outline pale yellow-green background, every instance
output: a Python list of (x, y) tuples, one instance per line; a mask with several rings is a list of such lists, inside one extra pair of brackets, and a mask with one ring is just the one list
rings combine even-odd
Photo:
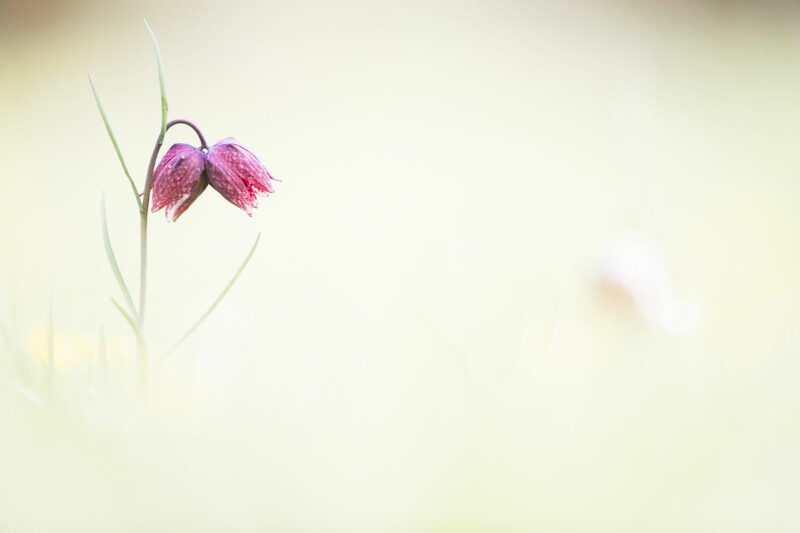
[[(800, 526), (800, 66), (800, 12), (788, 2), (180, 2), (39, 2), (0, 2), (0, 323), (7, 338), (0, 338), (0, 532), (219, 531), (505, 532), (796, 531)], [(136, 396), (133, 338), (107, 298), (120, 296), (103, 253), (99, 203), (105, 190), (110, 230), (122, 271), (136, 291), (139, 222), (135, 206), (96, 109), (85, 74), (91, 72), (130, 168), (140, 185), (160, 122), (155, 57), (141, 18), (146, 15), (162, 46), (171, 118), (191, 118), (211, 141), (235, 135), (284, 180), (250, 219), (209, 189), (176, 224), (152, 216), (148, 332), (152, 354), (160, 354), (212, 301), (261, 231), (261, 244), (240, 281), (201, 329), (153, 375), (145, 401)], [(692, 309), (690, 325), (677, 331), (646, 321), (638, 307), (598, 285), (597, 264), (605, 245), (628, 234), (659, 249), (676, 298)], [(55, 336), (54, 392), (48, 401), (44, 366), (51, 295)], [(97, 333), (103, 323), (108, 341), (108, 381), (97, 363)], [(14, 369), (12, 353), (23, 354), (32, 379), (26, 383)], [(175, 127), (167, 142), (195, 142), (190, 129)]]

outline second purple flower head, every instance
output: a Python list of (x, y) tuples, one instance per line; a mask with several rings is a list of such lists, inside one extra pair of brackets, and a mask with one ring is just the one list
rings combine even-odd
[(274, 191), (271, 181), (277, 181), (266, 169), (258, 158), (233, 138), (226, 138), (216, 143), (206, 152), (191, 145), (180, 143), (172, 145), (158, 164), (153, 174), (152, 187), (153, 194), (152, 213), (166, 207), (166, 219), (173, 221), (186, 211), (209, 184), (225, 198), (251, 216), (253, 209), (257, 207), (257, 195), (268, 195)]

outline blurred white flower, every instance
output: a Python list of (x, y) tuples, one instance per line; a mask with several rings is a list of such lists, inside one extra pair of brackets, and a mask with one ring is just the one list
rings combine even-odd
[(602, 250), (597, 266), (597, 277), (601, 285), (623, 293), (630, 299), (635, 309), (649, 325), (673, 333), (687, 331), (694, 328), (698, 319), (695, 306), (679, 299), (675, 293), (665, 260), (659, 249), (651, 239), (638, 236), (622, 236), (613, 240)]

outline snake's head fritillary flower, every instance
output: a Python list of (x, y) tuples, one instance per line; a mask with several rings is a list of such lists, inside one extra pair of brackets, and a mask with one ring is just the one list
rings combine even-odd
[(153, 196), (152, 213), (166, 207), (166, 218), (170, 221), (176, 220), (181, 214), (185, 212), (209, 184), (205, 174), (205, 154), (199, 149), (187, 144), (179, 143), (171, 146), (154, 171), (152, 185)]
[(270, 181), (278, 181), (266, 169), (259, 159), (236, 140), (232, 138), (227, 138), (218, 142), (211, 147), (206, 155), (205, 167), (207, 179), (211, 186), (230, 202), (242, 209), (251, 217), (253, 209), (257, 207), (257, 194), (266, 195), (275, 191)]
[(271, 181), (278, 181), (266, 169), (258, 158), (233, 138), (225, 138), (214, 145), (206, 152), (193, 146), (181, 143), (173, 145), (162, 158), (153, 173), (152, 186), (153, 198), (152, 211), (155, 212), (165, 207), (167, 220), (174, 221), (188, 209), (209, 183), (226, 199), (252, 216), (253, 209), (257, 207), (257, 195), (267, 195), (275, 191)]

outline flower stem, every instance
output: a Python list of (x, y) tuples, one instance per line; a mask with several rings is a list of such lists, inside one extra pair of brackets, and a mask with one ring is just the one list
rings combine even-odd
[(195, 124), (190, 121), (183, 119), (176, 119), (169, 122), (166, 127), (167, 130), (173, 126), (178, 124), (182, 124), (186, 125), (190, 127), (194, 130), (198, 137), (200, 141), (202, 150), (203, 149), (208, 151), (208, 147), (205, 138), (200, 130)]
[(147, 237), (149, 206), (152, 187), (153, 175), (158, 155), (163, 144), (166, 131), (176, 124), (185, 124), (192, 128), (197, 135), (204, 150), (208, 150), (208, 146), (202, 133), (196, 125), (190, 121), (183, 119), (178, 119), (168, 122), (164, 132), (160, 132), (153, 150), (148, 167), (142, 201), (142, 208), (140, 212), (140, 279), (139, 310), (137, 320), (138, 333), (137, 340), (138, 368), (140, 389), (144, 392), (147, 386), (148, 368), (148, 355), (143, 332), (146, 306), (147, 272)]
[[(147, 266), (147, 228), (148, 216), (147, 205), (143, 204), (144, 208), (140, 213), (140, 282), (139, 311), (137, 323), (137, 328), (139, 332), (137, 336), (137, 346), (139, 385), (142, 392), (146, 391), (147, 383), (147, 378), (148, 356), (143, 333), (146, 298)], [(155, 154), (157, 154), (158, 148), (156, 148)]]

